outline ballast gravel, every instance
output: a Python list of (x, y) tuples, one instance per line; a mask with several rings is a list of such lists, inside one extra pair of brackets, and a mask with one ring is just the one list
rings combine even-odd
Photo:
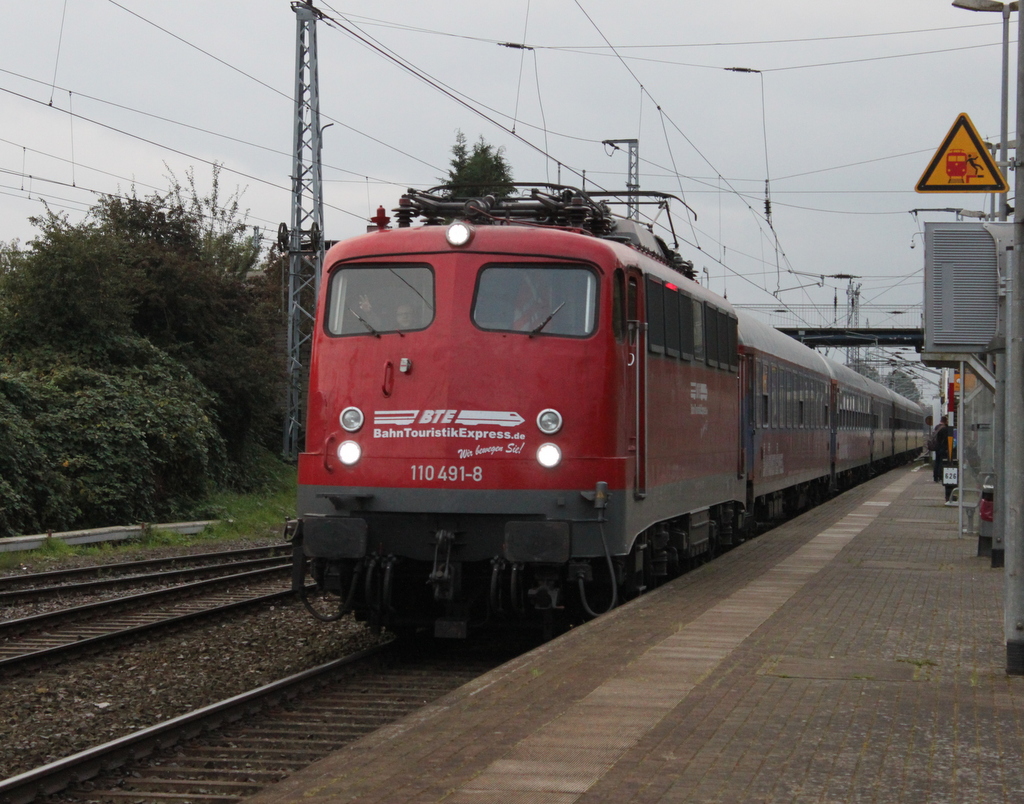
[[(287, 602), (236, 613), (229, 618), (192, 625), (169, 634), (146, 637), (107, 656), (97, 656), (55, 664), (52, 668), (0, 680), (0, 779), (10, 777), (155, 724), (379, 643), (383, 639), (349, 617), (329, 625), (314, 620), (299, 602)], [(58, 563), (46, 569), (82, 563), (78, 560)], [(213, 549), (227, 549), (253, 545), (237, 543)], [(173, 554), (191, 552), (177, 547)], [(208, 544), (196, 552), (210, 551)]]

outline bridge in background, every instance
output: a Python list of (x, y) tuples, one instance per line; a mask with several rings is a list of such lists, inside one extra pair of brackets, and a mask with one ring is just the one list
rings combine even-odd
[(856, 321), (851, 321), (848, 311), (835, 305), (762, 305), (735, 305), (739, 308), (810, 347), (912, 347), (919, 353), (923, 346), (923, 309), (921, 305), (892, 306), (860, 305)]

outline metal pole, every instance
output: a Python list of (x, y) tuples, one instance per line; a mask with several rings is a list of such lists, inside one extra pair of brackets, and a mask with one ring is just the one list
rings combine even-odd
[[(1001, 250), (997, 264), (999, 275), (997, 329), (996, 338), (999, 342), (995, 356), (995, 388), (993, 434), (994, 438), (994, 474), (992, 539), (991, 554), (991, 568), (1002, 568), (1005, 563), (1005, 543), (1007, 510), (1006, 409), (1006, 389), (1008, 349), (1007, 345), (1009, 301), (1007, 295), (1010, 267), (1006, 252)], [(1006, 2), (1002, 8), (1003, 27), (1001, 101), (1001, 118), (999, 162), (1004, 171), (1008, 165), (1009, 63), (1010, 4)], [(1008, 221), (1008, 193), (1003, 193), (999, 204), (999, 221)]]
[(284, 426), (283, 453), (285, 458), (294, 460), (298, 455), (304, 434), (304, 393), (320, 277), (324, 256), (321, 139), (316, 23), (320, 15), (309, 0), (296, 1), (291, 4), (297, 20), (295, 106), (293, 150), (291, 227), (289, 233), (287, 396), (287, 407)]
[[(999, 159), (1002, 166), (1007, 165), (1008, 155), (1008, 107), (1009, 85), (1009, 29), (1011, 8), (1009, 3), (1005, 3), (1002, 8), (1003, 26), (1002, 59), (1001, 112), (1000, 146)], [(1000, 203), (999, 221), (1006, 221), (1008, 217), (1008, 202), (1007, 193), (1003, 193)]]
[(958, 532), (961, 538), (964, 534), (964, 472), (963, 447), (965, 442), (964, 403), (966, 392), (966, 386), (965, 363), (961, 360), (959, 369), (960, 391), (957, 403), (956, 425), (957, 441), (957, 496), (958, 518)]
[(618, 150), (618, 146), (624, 144), (628, 146), (628, 169), (626, 185), (628, 198), (627, 205), (627, 217), (634, 220), (639, 220), (639, 199), (637, 193), (639, 189), (639, 151), (638, 139), (619, 139), (602, 141), (604, 145), (613, 147)]
[[(628, 143), (629, 148), (628, 153), (628, 175), (627, 188), (634, 192), (639, 191), (639, 169), (638, 140), (634, 139)], [(631, 195), (628, 211), (628, 216), (634, 220), (639, 220), (639, 198), (635, 195)]]
[[(1007, 661), (1006, 672), (1010, 675), (1024, 675), (1024, 312), (1022, 308), (1024, 281), (1024, 207), (1020, 202), (1024, 197), (1024, 166), (1021, 162), (1018, 149), (1015, 155), (1015, 205), (1014, 218), (1015, 232), (1014, 259), (1011, 274), (1011, 317), (1007, 343), (1009, 351), (1006, 397), (1007, 472), (1005, 478), (1008, 498), (1005, 539), (1005, 570), (1004, 629), (1006, 641)], [(1017, 111), (1017, 131), (1024, 132), (1024, 14), (1018, 13)]]
[(998, 254), (997, 265), (999, 272), (998, 304), (995, 358), (995, 390), (993, 431), (994, 443), (994, 467), (995, 479), (993, 493), (993, 512), (991, 558), (991, 568), (1003, 568), (1005, 561), (1005, 544), (1007, 500), (1006, 419), (1007, 362), (1009, 351), (1007, 343), (1009, 298), (1007, 292), (1009, 272), (1013, 257), (1004, 250)]

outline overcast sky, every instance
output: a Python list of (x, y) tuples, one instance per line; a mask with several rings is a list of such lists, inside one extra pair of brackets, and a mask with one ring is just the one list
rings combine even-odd
[[(326, 236), (336, 240), (362, 232), (379, 204), (391, 209), (406, 187), (429, 187), (445, 176), (457, 130), (503, 148), (517, 180), (559, 181), (616, 190), (626, 184), (627, 158), (601, 145), (605, 139), (639, 138), (641, 187), (680, 194), (698, 217), (673, 209), (681, 249), (713, 289), (736, 303), (845, 306), (847, 280), (816, 278), (846, 273), (860, 277), (862, 305), (911, 305), (921, 300), (921, 220), (953, 220), (950, 214), (908, 212), (920, 207), (986, 208), (988, 195), (918, 195), (913, 188), (959, 113), (967, 112), (984, 139), (999, 140), (1001, 15), (953, 9), (948, 0), (733, 0), (727, 3), (702, 0), (519, 0), (430, 3), (315, 1), (328, 18), (318, 29), (324, 143)], [(242, 193), (242, 205), (268, 241), (289, 217), (296, 20), (288, 0), (0, 0), (0, 241), (30, 240), (35, 231), (28, 219), (48, 206), (76, 223), (101, 192), (150, 194), (193, 168), (201, 188), (208, 187), (213, 163), (223, 164), (222, 186)], [(763, 212), (767, 179), (772, 202), (771, 227)], [(1017, 51), (1014, 14), (1011, 51)]]

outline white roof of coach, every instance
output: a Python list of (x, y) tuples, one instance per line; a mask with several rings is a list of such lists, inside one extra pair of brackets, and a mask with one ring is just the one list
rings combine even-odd
[(742, 311), (738, 311), (739, 323), (739, 338), (740, 344), (774, 356), (812, 371), (835, 377), (837, 365), (827, 360), (817, 352), (805, 346), (794, 339), (763, 323)]

